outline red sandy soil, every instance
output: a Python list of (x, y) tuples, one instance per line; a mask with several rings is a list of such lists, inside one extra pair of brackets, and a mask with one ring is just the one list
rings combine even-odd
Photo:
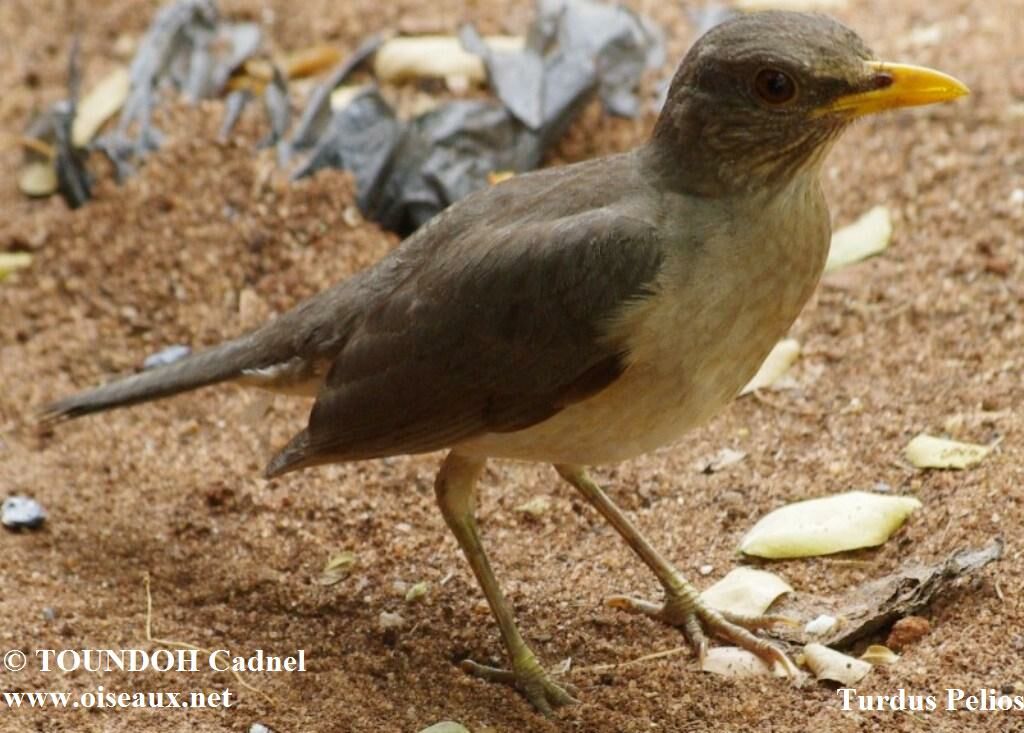
[[(728, 680), (697, 672), (690, 653), (604, 672), (587, 669), (680, 646), (678, 632), (604, 606), (611, 592), (657, 596), (655, 581), (606, 525), (545, 467), (495, 462), (484, 477), (479, 511), (486, 544), (528, 639), (547, 664), (571, 658), (581, 703), (545, 720), (512, 690), (467, 677), (455, 664), (461, 658), (502, 661), (497, 633), (468, 569), (431, 500), (437, 454), (336, 466), (268, 482), (258, 477), (268, 455), (300, 427), (309, 404), (278, 400), (263, 419), (258, 397), (229, 386), (81, 421), (38, 436), (30, 414), (45, 401), (138, 367), (144, 357), (170, 344), (213, 344), (374, 261), (396, 244), (396, 238), (352, 217), (353, 186), (339, 171), (289, 185), (268, 154), (252, 152), (263, 123), (253, 114), (229, 144), (213, 142), (223, 104), (212, 102), (160, 115), (167, 143), (127, 185), (101, 184), (95, 201), (73, 213), (58, 200), (28, 201), (16, 190), (17, 147), (0, 148), (0, 250), (31, 250), (34, 264), (0, 284), (0, 495), (30, 494), (45, 504), (50, 518), (39, 532), (0, 533), (0, 649), (159, 648), (146, 639), (145, 577), (152, 577), (153, 635), (243, 654), (306, 652), (306, 673), (244, 675), (274, 703), (221, 673), (57, 673), (0, 671), (0, 690), (231, 690), (238, 704), (227, 710), (0, 710), (2, 731), (244, 731), (257, 720), (277, 731), (415, 731), (446, 718), (482, 731), (1024, 731), (1024, 713), (843, 712), (833, 688), (812, 683), (798, 690), (783, 680)], [(939, 67), (965, 80), (975, 93), (956, 104), (873, 117), (844, 136), (825, 168), (835, 225), (846, 224), (877, 203), (891, 207), (896, 233), (885, 255), (828, 277), (792, 334), (805, 346), (789, 389), (743, 399), (681, 444), (597, 474), (652, 541), (703, 587), (742, 561), (735, 551), (740, 536), (765, 512), (795, 500), (884, 483), (924, 503), (899, 533), (879, 549), (768, 565), (802, 594), (835, 599), (909, 561), (930, 562), (1002, 535), (1006, 556), (928, 608), (931, 630), (892, 667), (875, 669), (858, 687), (860, 694), (945, 694), (946, 688), (998, 688), (1024, 695), (1024, 557), (1022, 285), (1024, 190), (1024, 2), (986, 2), (853, 0), (837, 15), (860, 31), (881, 57)], [(124, 58), (118, 38), (139, 38), (157, 4), (116, 0), (93, 3), (3, 0), (0, 14), (0, 132), (17, 136), (33, 110), (61, 97), (75, 11), (87, 86)], [(376, 29), (449, 32), (468, 19), (487, 32), (521, 32), (533, 7), (495, 0), (432, 3), (428, 12), (417, 2), (233, 0), (222, 4), (225, 15), (260, 20), (283, 50), (330, 42), (349, 50)], [(608, 120), (594, 107), (572, 128), (552, 164), (628, 148), (642, 140), (654, 119)], [(905, 444), (922, 430), (999, 446), (979, 467), (963, 472), (915, 472), (902, 457)], [(673, 65), (693, 38), (683, 8), (640, 1), (667, 28)], [(328, 557), (344, 549), (359, 557), (349, 578), (328, 587), (315, 582)], [(748, 458), (720, 474), (700, 475), (693, 464), (725, 447), (746, 451)], [(553, 505), (537, 519), (515, 509), (540, 494)], [(431, 585), (419, 603), (405, 603), (404, 588), (424, 580)], [(382, 610), (402, 615), (402, 629), (381, 631)]]

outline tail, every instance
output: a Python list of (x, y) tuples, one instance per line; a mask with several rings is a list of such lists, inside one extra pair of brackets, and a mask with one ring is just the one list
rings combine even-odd
[(159, 399), (238, 377), (246, 370), (259, 368), (288, 359), (277, 359), (271, 340), (266, 338), (265, 332), (259, 331), (194, 354), (170, 365), (141, 373), (53, 402), (42, 409), (39, 418), (42, 423), (49, 424), (72, 419), (93, 413)]

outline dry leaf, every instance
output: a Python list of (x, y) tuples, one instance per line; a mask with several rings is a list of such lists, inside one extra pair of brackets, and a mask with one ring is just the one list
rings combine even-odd
[(701, 662), (700, 670), (730, 678), (739, 678), (761, 676), (771, 676), (784, 677), (788, 675), (786, 671), (777, 661), (771, 669), (760, 657), (747, 650), (737, 647), (712, 647), (707, 652)]
[[(343, 55), (341, 48), (333, 46), (315, 46), (288, 54), (281, 64), (283, 72), (288, 79), (296, 79), (310, 77), (326, 71), (334, 67), (342, 61)], [(272, 73), (267, 79), (268, 82), (272, 77)]]
[(853, 223), (840, 229), (833, 234), (829, 253), (825, 267), (825, 272), (830, 272), (860, 261), (883, 251), (888, 246), (892, 233), (892, 224), (889, 209), (884, 206), (876, 206)]
[[(387, 41), (376, 51), (374, 62), (374, 74), (383, 82), (395, 83), (418, 78), (439, 78), (462, 77), (472, 83), (481, 84), (486, 81), (486, 71), (482, 58), (466, 51), (456, 36), (416, 36), (394, 38)], [(524, 46), (523, 37), (493, 36), (484, 39), (491, 48), (506, 50), (518, 50)]]
[(496, 185), (507, 180), (509, 180), (515, 176), (515, 171), (509, 170), (504, 170), (500, 171), (492, 171), (487, 175), (489, 185)]
[(72, 123), (72, 141), (74, 146), (80, 148), (85, 147), (93, 138), (106, 121), (119, 111), (127, 98), (130, 86), (130, 77), (128, 69), (124, 67), (117, 67), (84, 96), (78, 104), (76, 115)]
[(31, 264), (33, 257), (30, 253), (21, 252), (5, 253), (0, 252), (0, 279), (2, 279), (13, 271), (26, 268)]
[(321, 585), (328, 586), (336, 584), (348, 576), (356, 562), (356, 557), (354, 553), (350, 551), (344, 551), (334, 555), (329, 559), (316, 582)]
[(815, 556), (880, 545), (890, 536), (921, 503), (916, 498), (892, 496), (857, 491), (794, 503), (773, 511), (758, 521), (742, 540), (739, 549), (746, 554), (773, 559)]
[(803, 651), (806, 665), (815, 675), (818, 680), (828, 680), (841, 683), (846, 686), (853, 686), (862, 679), (871, 671), (872, 665), (865, 661), (849, 656), (818, 643), (810, 643), (805, 646)]
[(860, 659), (869, 663), (875, 666), (889, 666), (894, 664), (899, 660), (899, 656), (887, 647), (882, 645), (874, 644), (869, 646), (861, 656)]
[(800, 350), (799, 342), (794, 339), (785, 339), (776, 344), (763, 363), (757, 373), (745, 387), (741, 390), (740, 395), (747, 394), (756, 390), (769, 387), (773, 384), (789, 369), (799, 356)]
[(739, 567), (734, 569), (723, 578), (701, 593), (701, 598), (710, 606), (718, 610), (744, 615), (754, 616), (763, 614), (779, 596), (793, 590), (782, 578), (770, 572), (748, 567)]
[(914, 438), (906, 447), (905, 454), (908, 461), (917, 468), (964, 469), (978, 464), (992, 451), (992, 446), (964, 443), (935, 437), (922, 433)]

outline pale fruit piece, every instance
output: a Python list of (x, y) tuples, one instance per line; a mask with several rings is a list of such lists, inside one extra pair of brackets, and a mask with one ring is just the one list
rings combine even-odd
[(852, 686), (861, 680), (871, 671), (872, 665), (865, 661), (849, 656), (818, 643), (810, 643), (805, 646), (803, 651), (806, 666), (812, 671), (818, 680), (828, 680), (841, 683), (847, 686)]
[(836, 231), (832, 237), (830, 249), (824, 272), (830, 272), (860, 261), (884, 251), (888, 246), (892, 233), (891, 214), (886, 206), (875, 206), (853, 223)]
[[(383, 82), (398, 83), (409, 79), (462, 77), (472, 83), (481, 84), (486, 80), (486, 70), (482, 59), (464, 49), (459, 38), (452, 36), (414, 36), (394, 38), (386, 42), (377, 50), (374, 60), (374, 74)], [(490, 47), (501, 50), (520, 50), (526, 41), (522, 37), (492, 36), (484, 39)]]
[(739, 548), (744, 554), (773, 559), (815, 556), (880, 545), (902, 524), (910, 513), (921, 506), (921, 502), (911, 497), (888, 496), (865, 492), (855, 491), (791, 504), (776, 510), (761, 518), (742, 540)]
[(117, 67), (87, 93), (78, 104), (76, 115), (72, 123), (72, 141), (75, 147), (82, 148), (90, 142), (105, 122), (120, 110), (128, 95), (130, 84), (130, 76), (127, 67)]
[(922, 433), (914, 438), (906, 447), (905, 456), (916, 468), (965, 469), (980, 463), (993, 449), (989, 446), (965, 443), (939, 438)]
[(794, 339), (786, 339), (777, 343), (763, 363), (759, 370), (747, 385), (741, 390), (740, 394), (744, 395), (759, 389), (769, 387), (773, 384), (789, 369), (799, 356), (800, 352), (799, 342)]
[(749, 567), (737, 567), (720, 580), (701, 593), (702, 599), (710, 606), (720, 611), (726, 611), (742, 615), (754, 616), (763, 614), (780, 595), (793, 591), (792, 587), (781, 578), (773, 573)]
[(701, 670), (729, 678), (737, 678), (761, 676), (772, 676), (783, 677), (787, 676), (786, 670), (776, 662), (771, 669), (761, 658), (749, 651), (738, 647), (712, 647), (707, 652), (701, 664)]

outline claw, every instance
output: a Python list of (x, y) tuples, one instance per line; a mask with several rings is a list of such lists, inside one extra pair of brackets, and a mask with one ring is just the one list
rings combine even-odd
[(546, 716), (552, 716), (555, 708), (578, 702), (574, 696), (578, 693), (574, 687), (568, 684), (560, 685), (554, 682), (549, 674), (539, 663), (533, 655), (516, 659), (511, 670), (483, 665), (471, 660), (463, 660), (460, 666), (465, 672), (488, 681), (511, 685), (520, 691), (534, 707)]
[(795, 619), (774, 615), (750, 616), (726, 612), (720, 612), (706, 605), (693, 593), (669, 591), (665, 601), (659, 604), (625, 595), (616, 595), (607, 599), (607, 605), (633, 613), (639, 613), (680, 628), (695, 651), (699, 662), (703, 662), (709, 644), (706, 632), (727, 640), (757, 655), (771, 667), (778, 663), (792, 679), (799, 681), (803, 676), (783, 651), (771, 643), (754, 635), (752, 631), (779, 625), (800, 625)]

